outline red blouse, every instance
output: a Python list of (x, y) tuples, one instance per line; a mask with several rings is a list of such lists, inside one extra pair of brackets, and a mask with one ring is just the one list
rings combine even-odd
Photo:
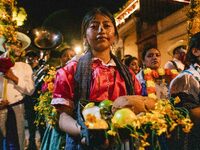
[[(92, 75), (90, 89), (90, 95), (89, 97), (90, 101), (100, 102), (106, 99), (112, 100), (114, 101), (117, 97), (125, 95), (127, 95), (125, 83), (122, 76), (119, 73), (113, 60), (111, 60), (111, 63), (107, 64), (103, 64), (101, 60), (99, 59), (94, 59), (92, 62)], [(71, 61), (71, 62), (67, 64), (64, 68), (59, 69), (57, 72), (54, 88), (52, 104), (53, 105), (59, 104), (68, 106), (73, 108), (74, 104), (73, 105), (74, 87), (74, 77), (73, 79), (76, 69), (77, 65), (77, 61)], [(131, 70), (132, 78), (134, 87), (134, 91), (136, 95), (140, 95), (141, 93), (141, 86), (137, 79), (136, 79), (135, 75)]]

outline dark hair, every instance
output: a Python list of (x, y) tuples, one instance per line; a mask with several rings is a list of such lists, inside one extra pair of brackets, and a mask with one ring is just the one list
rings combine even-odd
[(177, 47), (173, 50), (173, 55), (175, 55), (178, 51), (179, 53), (181, 49), (186, 49), (186, 46), (182, 45)]
[(191, 38), (189, 42), (189, 46), (188, 51), (186, 55), (186, 65), (194, 64), (194, 63), (198, 62), (198, 58), (194, 55), (193, 56), (192, 49), (195, 48), (200, 49), (200, 32), (199, 32), (195, 34), (191, 37)]
[(133, 57), (129, 54), (125, 54), (127, 55), (124, 55), (124, 59), (128, 58), (129, 57)]
[(131, 62), (134, 60), (139, 60), (135, 57), (131, 56), (126, 58), (125, 58), (124, 62), (126, 66), (130, 67)]
[(25, 56), (30, 57), (40, 57), (40, 54), (38, 52), (31, 50), (29, 52), (28, 50)]
[(69, 50), (73, 51), (73, 49), (71, 48), (66, 48), (62, 49), (60, 53), (60, 57), (64, 56), (67, 52), (67, 51), (71, 51)]
[(95, 17), (96, 14), (101, 14), (108, 17), (112, 22), (114, 26), (115, 32), (115, 36), (117, 37), (117, 41), (119, 37), (118, 33), (117, 28), (114, 17), (113, 16), (106, 8), (100, 7), (99, 8), (95, 8), (88, 12), (83, 19), (81, 29), (82, 38), (85, 38), (86, 34), (86, 31), (89, 25), (91, 20)]
[(143, 49), (141, 57), (142, 57), (142, 59), (143, 61), (145, 57), (147, 52), (151, 49), (155, 49), (159, 51), (160, 52), (156, 47), (151, 44), (147, 44), (143, 47), (145, 48)]

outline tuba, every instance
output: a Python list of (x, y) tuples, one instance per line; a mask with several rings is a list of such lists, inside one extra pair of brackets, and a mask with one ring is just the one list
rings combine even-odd
[(62, 43), (63, 41), (63, 35), (57, 30), (51, 28), (45, 27), (41, 27), (33, 29), (33, 40), (36, 47), (43, 50), (50, 50), (58, 48)]
[(33, 74), (33, 78), (35, 82), (36, 86), (40, 83), (46, 74), (45, 72), (49, 69), (49, 64), (46, 64), (48, 57), (47, 59), (48, 52), (56, 49), (62, 44), (63, 40), (63, 35), (57, 30), (47, 27), (40, 27), (32, 30), (32, 32), (33, 42), (36, 47), (40, 49), (41, 53), (40, 54), (40, 61), (43, 62), (40, 66)]

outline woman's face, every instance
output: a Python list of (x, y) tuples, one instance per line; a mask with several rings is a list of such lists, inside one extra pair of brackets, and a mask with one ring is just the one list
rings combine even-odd
[(11, 44), (11, 46), (10, 46), (12, 50), (13, 50), (16, 57), (20, 57), (23, 51), (21, 48), (22, 47), (16, 44)]
[(161, 63), (161, 55), (159, 51), (157, 49), (153, 48), (149, 50), (148, 50), (144, 58), (144, 61), (143, 62), (146, 67), (153, 69), (158, 69), (160, 67)]
[(61, 62), (63, 65), (68, 61), (72, 59), (75, 55), (75, 51), (71, 50), (68, 50), (65, 55), (64, 54), (61, 58)]
[(136, 75), (138, 73), (140, 69), (139, 68), (138, 62), (135, 58), (133, 61), (132, 59), (132, 63), (131, 61), (129, 68), (130, 66), (130, 70), (131, 68)]
[(101, 14), (96, 14), (94, 18), (93, 18), (89, 24), (87, 29), (86, 30), (86, 39), (88, 43), (92, 50), (97, 51), (111, 50), (110, 49), (111, 45), (114, 43), (115, 39), (115, 30), (114, 26), (112, 22), (108, 17)]
[(197, 62), (195, 63), (198, 63), (200, 66), (200, 49), (194, 48), (193, 48), (192, 52), (195, 57), (197, 58)]

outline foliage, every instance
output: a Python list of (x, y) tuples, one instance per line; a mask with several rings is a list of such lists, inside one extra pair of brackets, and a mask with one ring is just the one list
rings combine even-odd
[(190, 37), (194, 34), (200, 31), (200, 0), (191, 0), (190, 3), (190, 4), (187, 14), (188, 20), (187, 24), (188, 22), (188, 26), (187, 28), (189, 37)]
[(0, 36), (4, 36), (7, 40), (8, 43), (15, 43), (16, 41), (16, 32), (17, 27), (23, 25), (23, 23), (26, 19), (27, 15), (24, 9), (25, 8), (17, 8), (16, 4), (18, 3), (14, 0), (1, 0), (0, 5)]
[(6, 47), (6, 48), (8, 52), (12, 52), (12, 48), (8, 45), (13, 44), (19, 44), (17, 40), (17, 36), (16, 29), (20, 26), (22, 26), (27, 17), (26, 10), (25, 12), (24, 8), (19, 7), (18, 9), (16, 0), (1, 0), (0, 3), (0, 37), (5, 39)]
[(35, 122), (38, 126), (39, 124), (44, 125), (46, 123), (47, 123), (52, 126), (52, 127), (56, 125), (57, 117), (57, 113), (55, 108), (51, 105), (52, 95), (54, 85), (54, 81), (56, 73), (56, 69), (54, 67), (50, 67), (50, 68), (47, 74), (44, 78), (43, 80), (44, 82), (42, 86), (41, 92), (39, 98), (38, 97), (38, 102), (34, 108), (34, 109), (37, 113), (37, 117)]

